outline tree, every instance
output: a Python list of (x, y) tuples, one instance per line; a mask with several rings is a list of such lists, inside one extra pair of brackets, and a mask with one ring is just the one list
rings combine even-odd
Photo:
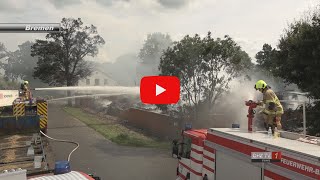
[(147, 75), (158, 75), (159, 71), (158, 72), (158, 67), (160, 62), (160, 58), (164, 50), (165, 50), (172, 44), (172, 40), (168, 34), (164, 34), (157, 32), (159, 33), (148, 34), (147, 39), (139, 53), (140, 63), (141, 64), (137, 64), (144, 67), (138, 67), (138, 71), (142, 76)]
[[(309, 97), (316, 99), (320, 99), (320, 90), (319, 92), (320, 84), (320, 53), (319, 49), (320, 45), (320, 14), (318, 8), (315, 11), (297, 21), (291, 23), (282, 36), (279, 41), (277, 50), (272, 50), (273, 54), (272, 58), (265, 58), (260, 64), (269, 65), (265, 67), (270, 70), (271, 70), (272, 74), (283, 79), (288, 83), (296, 84), (302, 91), (309, 92)], [(320, 132), (320, 123), (316, 116), (311, 115), (315, 113), (307, 113), (309, 133), (316, 134), (313, 132)], [(308, 108), (309, 111), (313, 111), (320, 106), (315, 103), (314, 105)]]
[(278, 51), (270, 45), (268, 44), (264, 44), (261, 51), (258, 52), (255, 57), (257, 61), (256, 60), (257, 64), (254, 69), (255, 73), (260, 72), (259, 76), (262, 80), (264, 78), (268, 79), (268, 84), (272, 84), (272, 86), (276, 86), (271, 88), (276, 89), (274, 88), (277, 87), (278, 91), (282, 91), (288, 84), (285, 83), (283, 78), (280, 77), (275, 75), (277, 64), (276, 65), (276, 60), (278, 53)]
[(223, 39), (219, 38), (213, 39), (209, 31), (206, 37), (202, 38), (197, 34), (194, 37), (186, 36), (180, 41), (174, 43), (173, 47), (169, 47), (164, 53), (161, 58), (159, 69), (161, 71), (161, 75), (171, 75), (179, 77), (181, 85), (181, 90), (182, 100), (191, 106), (193, 106), (194, 113), (194, 117), (197, 118), (201, 107), (206, 107), (209, 112), (213, 107), (216, 101), (225, 91), (229, 89), (229, 84), (232, 79), (240, 75), (243, 70), (250, 68), (252, 65), (251, 60), (247, 53), (241, 50), (241, 47), (236, 44), (231, 37), (225, 36)]
[(0, 45), (0, 52), (1, 50), (0, 59), (2, 60), (0, 63), (1, 68), (4, 70), (4, 79), (8, 81), (9, 80), (13, 81), (12, 82), (16, 81), (19, 77), (19, 72), (15, 71), (14, 66), (16, 58), (17, 59), (16, 55), (9, 51), (8, 52), (6, 48), (1, 42)]
[(1, 67), (4, 71), (4, 79), (8, 81), (9, 80), (13, 81), (12, 82), (16, 81), (19, 77), (19, 72), (14, 69), (14, 65), (17, 59), (16, 54), (13, 53), (7, 50), (3, 43), (0, 43), (0, 58), (1, 60), (0, 65)]
[(35, 71), (33, 75), (35, 77), (50, 85), (59, 86), (72, 86), (77, 85), (78, 81), (90, 75), (92, 71), (89, 63), (83, 59), (87, 56), (95, 57), (98, 53), (98, 49), (99, 45), (103, 45), (105, 42), (103, 38), (97, 33), (97, 29), (94, 25), (88, 26), (84, 26), (81, 19), (63, 18), (61, 24), (62, 31), (59, 33), (50, 33), (46, 35), (46, 40), (36, 40), (36, 43), (31, 47), (32, 51), (31, 55), (38, 58), (37, 66), (35, 67)]
[(276, 49), (272, 48), (272, 46), (268, 44), (264, 44), (261, 51), (258, 52), (255, 57), (257, 60), (257, 66), (258, 68), (266, 70), (267, 72), (272, 74), (272, 73), (274, 69), (275, 64), (273, 64), (276, 57), (277, 51)]
[(320, 18), (319, 14), (314, 13), (311, 19), (307, 20), (302, 20), (292, 23), (281, 38), (279, 42), (278, 48), (277, 55), (274, 59), (272, 68), (274, 69), (274, 74), (286, 80), (286, 82), (291, 83), (297, 84), (300, 89), (307, 92), (310, 92), (310, 96), (314, 98), (320, 98), (320, 90), (319, 92), (320, 84), (320, 70), (319, 72), (320, 64), (320, 54), (319, 50), (320, 42)]
[(117, 84), (124, 86), (132, 86), (136, 85), (136, 66), (138, 59), (137, 55), (134, 53), (127, 53), (122, 55), (121, 55), (112, 63), (108, 62), (104, 63), (97, 63), (96, 66), (100, 69), (109, 74), (111, 78), (117, 82)]
[(20, 78), (21, 79), (29, 79), (27, 80), (33, 79), (32, 76), (33, 70), (36, 65), (37, 59), (33, 57), (30, 55), (31, 51), (31, 47), (33, 43), (29, 41), (27, 41), (18, 46), (18, 50), (17, 50), (13, 52), (6, 51), (5, 55), (5, 64), (3, 61), (0, 66), (4, 69), (5, 73), (4, 75), (6, 79), (14, 81), (16, 81)]

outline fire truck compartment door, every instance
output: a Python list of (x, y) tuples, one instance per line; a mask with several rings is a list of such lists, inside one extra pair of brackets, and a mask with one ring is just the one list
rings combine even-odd
[(216, 175), (216, 180), (236, 179), (239, 180), (257, 180), (262, 179), (262, 169), (247, 162), (230, 155), (225, 153), (221, 151), (216, 151), (216, 171), (215, 169)]

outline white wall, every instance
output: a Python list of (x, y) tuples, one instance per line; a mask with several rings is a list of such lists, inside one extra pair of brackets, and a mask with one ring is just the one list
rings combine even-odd
[[(115, 81), (109, 77), (105, 75), (105, 74), (98, 71), (94, 71), (91, 76), (85, 79), (79, 81), (79, 86), (96, 86), (113, 85), (117, 85), (116, 81)], [(98, 83), (97, 81), (98, 79)]]
[(4, 106), (8, 106), (12, 105), (13, 101), (17, 98), (19, 97), (19, 91), (17, 90), (0, 90), (0, 107)]

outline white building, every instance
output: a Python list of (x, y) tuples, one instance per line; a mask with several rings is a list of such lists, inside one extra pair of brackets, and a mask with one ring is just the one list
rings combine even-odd
[(117, 82), (111, 78), (108, 74), (103, 72), (99, 70), (95, 70), (90, 77), (87, 77), (87, 78), (80, 81), (79, 80), (78, 86), (116, 86), (117, 84)]

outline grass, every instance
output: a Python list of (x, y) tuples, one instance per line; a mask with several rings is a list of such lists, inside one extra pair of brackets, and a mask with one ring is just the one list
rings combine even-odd
[(124, 126), (120, 124), (114, 123), (109, 123), (105, 121), (99, 119), (102, 119), (96, 115), (84, 112), (82, 109), (78, 108), (68, 107), (64, 107), (63, 110), (77, 119), (81, 121), (93, 129), (98, 132), (106, 138), (117, 144), (121, 145), (139, 147), (148, 147), (165, 149), (169, 149), (171, 143), (167, 142), (161, 141), (157, 139), (149, 137), (137, 132), (131, 130)]

